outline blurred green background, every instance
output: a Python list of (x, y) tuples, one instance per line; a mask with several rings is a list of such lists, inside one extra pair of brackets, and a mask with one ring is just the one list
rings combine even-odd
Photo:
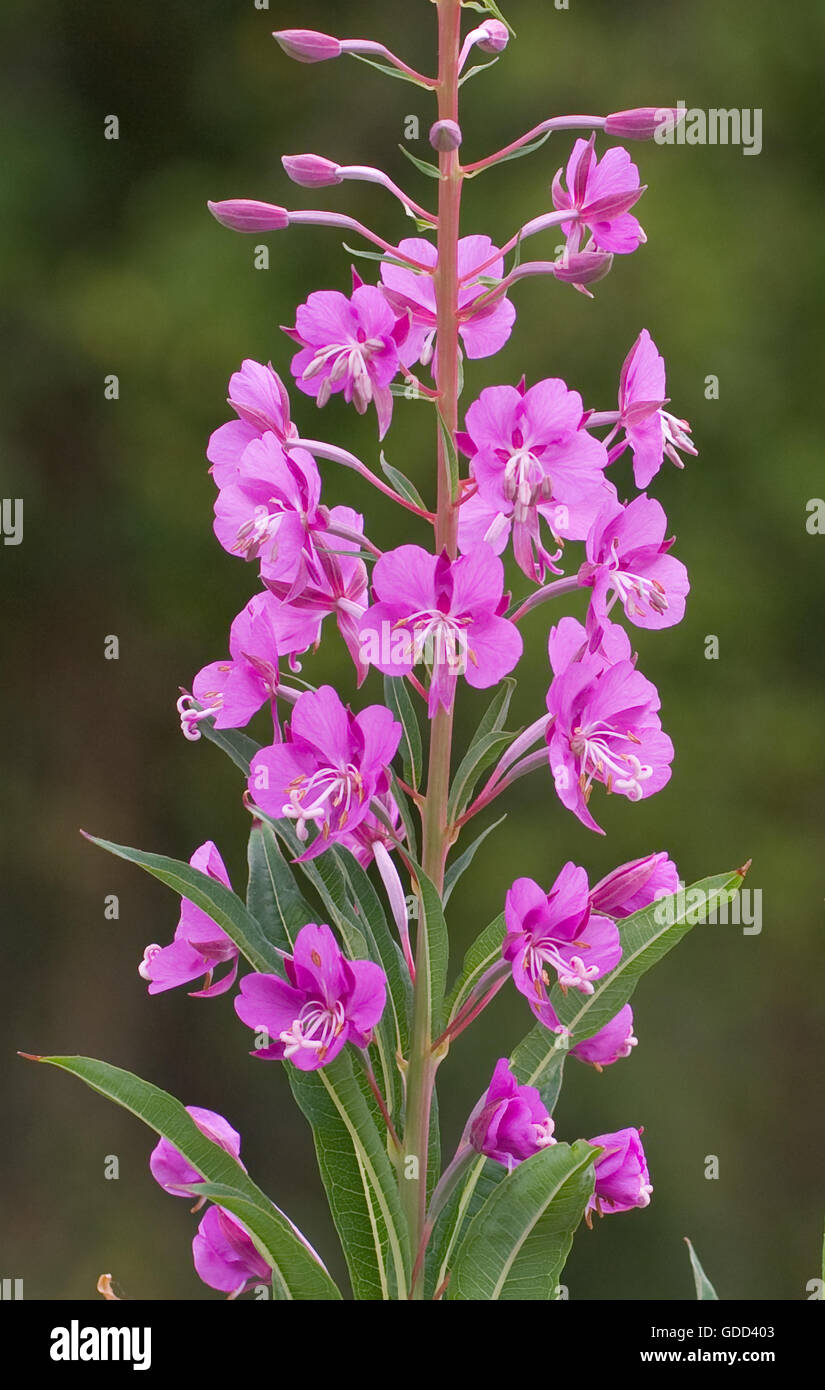
[[(225, 383), (245, 355), (288, 369), (291, 346), (278, 329), (313, 288), (348, 288), (350, 262), (335, 233), (307, 229), (270, 237), (271, 269), (253, 269), (253, 243), (215, 225), (205, 200), (241, 195), (312, 206), (280, 171), (280, 154), (313, 151), (347, 162), (378, 163), (425, 201), (434, 190), (399, 154), (405, 116), (420, 117), (422, 158), (432, 111), (424, 93), (348, 61), (311, 68), (288, 61), (268, 35), (295, 23), (384, 40), (424, 70), (432, 66), (434, 12), (427, 0), (253, 5), (253, 0), (5, 2), (0, 205), (0, 494), (25, 500), (25, 542), (4, 549), (4, 810), (2, 1276), (24, 1277), (27, 1298), (92, 1298), (98, 1274), (110, 1270), (130, 1298), (211, 1298), (191, 1270), (192, 1217), (148, 1177), (149, 1131), (69, 1078), (19, 1062), (14, 1050), (100, 1055), (228, 1117), (242, 1130), (248, 1169), (340, 1270), (304, 1120), (292, 1109), (281, 1067), (254, 1062), (229, 998), (192, 1002), (182, 991), (149, 1000), (135, 968), (146, 943), (171, 938), (178, 906), (165, 888), (81, 842), (79, 828), (186, 859), (204, 838), (217, 840), (237, 888), (244, 889), (246, 817), (237, 772), (213, 745), (182, 740), (173, 706), (179, 685), (225, 651), (227, 626), (256, 586), (254, 572), (223, 553), (211, 534), (212, 489), (203, 455), (208, 433), (226, 418)], [(506, 8), (519, 36), (495, 68), (462, 89), (466, 158), (478, 158), (554, 112), (616, 110), (640, 104), (763, 109), (764, 148), (633, 146), (647, 191), (639, 210), (649, 244), (617, 263), (593, 302), (547, 281), (517, 287), (518, 327), (501, 356), (469, 367), (464, 406), (487, 384), (560, 374), (594, 407), (611, 408), (622, 358), (643, 326), (666, 354), (672, 408), (691, 419), (701, 456), (655, 479), (694, 585), (685, 624), (662, 634), (634, 632), (643, 670), (658, 683), (678, 758), (669, 788), (644, 804), (600, 800), (605, 839), (591, 835), (558, 805), (548, 777), (525, 779), (507, 799), (508, 819), (453, 898), (454, 959), (497, 910), (515, 873), (550, 883), (567, 857), (586, 865), (593, 880), (628, 858), (666, 847), (688, 881), (754, 859), (749, 885), (762, 890), (763, 934), (701, 927), (641, 984), (634, 1001), (639, 1049), (602, 1075), (571, 1062), (556, 1121), (562, 1138), (643, 1124), (656, 1192), (650, 1210), (613, 1217), (580, 1234), (566, 1274), (571, 1298), (692, 1298), (684, 1235), (690, 1235), (722, 1298), (801, 1299), (818, 1271), (823, 1212), (823, 590), (825, 538), (806, 532), (806, 502), (822, 493), (823, 266), (822, 7), (737, 0), (572, 0), (571, 9), (515, 0)], [(549, 204), (547, 188), (571, 141), (556, 136), (534, 157), (505, 165), (467, 186), (464, 228), (502, 239)], [(531, 1022), (510, 990), (456, 1047), (440, 1075), (446, 1151), (491, 1071)], [(363, 483), (324, 465), (326, 500), (358, 506), (382, 546), (425, 535)], [(433, 471), (432, 416), (424, 405), (399, 403), (387, 456), (429, 492)], [(311, 401), (292, 392), (299, 425), (376, 460), (375, 426), (335, 400), (318, 419)], [(393, 240), (412, 228), (381, 189), (350, 185), (324, 193), (324, 205), (365, 218)], [(523, 724), (544, 709), (546, 608), (532, 615), (514, 715)], [(345, 651), (332, 632), (304, 674), (356, 695)], [(464, 698), (459, 728), (465, 738), (484, 702)], [(120, 896), (120, 920), (104, 920), (104, 895)], [(120, 141), (102, 138), (106, 115), (120, 117)], [(120, 400), (104, 400), (106, 374), (119, 375)], [(104, 660), (106, 635), (119, 636), (120, 660)], [(719, 376), (719, 401), (704, 399), (706, 375)], [(719, 660), (704, 659), (706, 634), (719, 636)], [(704, 1179), (706, 1155), (719, 1156), (719, 1181)], [(120, 1180), (104, 1180), (104, 1160), (119, 1156)], [(380, 697), (371, 679), (359, 700)]]

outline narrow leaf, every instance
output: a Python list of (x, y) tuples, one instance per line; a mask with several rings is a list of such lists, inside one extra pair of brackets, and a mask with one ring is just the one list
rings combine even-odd
[(468, 750), (457, 769), (450, 791), (448, 803), (448, 819), (452, 824), (460, 817), (470, 801), (477, 781), (483, 771), (497, 760), (498, 755), (512, 742), (515, 735), (502, 730), (497, 730), (474, 738)]
[(256, 971), (268, 972), (279, 969), (279, 956), (260, 926), (237, 895), (213, 878), (188, 864), (168, 857), (125, 847), (87, 834), (92, 843), (123, 859), (136, 864), (203, 910), (225, 932)]
[(247, 735), (236, 729), (216, 730), (212, 720), (200, 721), (198, 727), (204, 736), (223, 750), (247, 777), (249, 773), (250, 764), (256, 753), (260, 751), (261, 745)]
[(220, 1192), (219, 1204), (239, 1215), (261, 1254), (275, 1269), (290, 1298), (304, 1300), (334, 1300), (342, 1297), (329, 1274), (289, 1219), (258, 1188), (234, 1158), (202, 1133), (180, 1102), (167, 1093), (131, 1073), (95, 1059), (78, 1056), (50, 1056), (37, 1059), (77, 1076), (94, 1090), (131, 1112), (175, 1146), (190, 1165)]
[(415, 156), (405, 145), (399, 144), (398, 147), (407, 159), (422, 173), (429, 177), (440, 181), (441, 175), (439, 168), (430, 162), (422, 160)]
[(718, 1295), (706, 1275), (690, 1240), (685, 1238), (688, 1249), (696, 1290), (696, 1298), (700, 1301), (718, 1301)]
[(403, 677), (384, 676), (384, 690), (385, 702), (402, 726), (402, 736), (400, 746), (405, 780), (417, 790), (421, 782), (423, 767), (422, 741), (419, 723), (406, 681)]
[(544, 1095), (544, 1087), (557, 1088), (555, 1074), (561, 1066), (568, 1047), (591, 1037), (609, 1022), (630, 999), (640, 978), (667, 953), (698, 923), (706, 920), (710, 912), (732, 899), (743, 881), (741, 873), (735, 872), (706, 878), (685, 891), (660, 900), (621, 922), (622, 959), (612, 972), (596, 982), (593, 994), (586, 996), (573, 989), (564, 994), (558, 985), (551, 991), (550, 1000), (558, 1016), (569, 1032), (569, 1037), (557, 1036), (538, 1023), (512, 1054), (511, 1065), (519, 1081), (537, 1086)]
[(379, 455), (381, 467), (385, 475), (397, 492), (415, 505), (426, 511), (426, 506), (419, 492), (405, 474), (387, 462), (383, 449)]
[(561, 1274), (594, 1184), (593, 1165), (595, 1150), (582, 1139), (571, 1146), (559, 1143), (544, 1149), (518, 1165), (497, 1185), (470, 1224), (455, 1256), (446, 1295), (447, 1300), (514, 1301), (555, 1300)]
[(470, 866), (478, 850), (485, 839), (507, 818), (505, 814), (484, 830), (474, 839), (470, 845), (449, 867), (446, 872), (443, 897), (445, 907), (459, 879)]
[(460, 472), (458, 455), (453, 437), (439, 410), (437, 414), (440, 437), (441, 438), (449, 482), (451, 499), (455, 501), (458, 497)]

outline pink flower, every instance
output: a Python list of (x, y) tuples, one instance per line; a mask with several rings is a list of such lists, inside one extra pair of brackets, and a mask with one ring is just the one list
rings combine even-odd
[(624, 918), (632, 915), (650, 905), (662, 896), (676, 893), (679, 886), (679, 875), (676, 865), (670, 860), (665, 852), (658, 852), (620, 866), (601, 880), (591, 889), (590, 898), (594, 909), (616, 918)]
[(178, 703), (183, 733), (190, 741), (200, 738), (198, 723), (205, 718), (214, 718), (214, 727), (218, 729), (244, 727), (267, 700), (275, 701), (279, 678), (278, 671), (278, 651), (303, 650), (284, 638), (279, 628), (279, 619), (282, 606), (269, 593), (259, 593), (254, 596), (232, 623), (229, 642), (230, 659), (207, 664), (194, 678), (192, 692), (194, 699), (203, 708), (193, 709), (190, 697), (184, 695)]
[(321, 484), (316, 462), (304, 449), (285, 453), (274, 433), (268, 432), (247, 445), (235, 470), (221, 469), (221, 480), (215, 506), (214, 532), (224, 549), (247, 560), (260, 559), (262, 576), (286, 580), (298, 590), (306, 577), (308, 561), (312, 558), (312, 531), (325, 529), (326, 521), (319, 511)]
[(535, 1087), (519, 1084), (509, 1067), (508, 1059), (502, 1058), (497, 1063), (486, 1094), (474, 1112), (467, 1126), (469, 1144), (480, 1153), (507, 1167), (508, 1171), (541, 1150), (556, 1143), (554, 1136), (554, 1122)]
[(562, 183), (562, 169), (558, 170), (552, 183), (552, 201), (557, 210), (575, 209), (579, 215), (578, 220), (563, 224), (569, 250), (574, 253), (580, 250), (581, 229), (584, 225), (590, 229), (593, 246), (600, 250), (621, 254), (633, 252), (646, 238), (641, 226), (629, 210), (645, 190), (640, 184), (639, 173), (626, 150), (620, 147), (610, 148), (599, 161), (594, 150), (595, 134), (587, 141), (577, 138), (566, 169), (566, 189)]
[(283, 742), (261, 750), (252, 761), (248, 788), (255, 803), (273, 818), (287, 817), (295, 821), (299, 839), (306, 841), (310, 824), (321, 831), (302, 858), (310, 859), (323, 852), (326, 847), (354, 830), (367, 816), (372, 798), (389, 790), (388, 767), (397, 749), (402, 729), (385, 706), (372, 705), (354, 716), (330, 686), (321, 686), (317, 691), (304, 693), (297, 699)]
[[(460, 336), (469, 359), (487, 358), (499, 351), (509, 338), (516, 315), (515, 308), (506, 297), (474, 307), (476, 303), (488, 290), (479, 277), (500, 280), (504, 274), (504, 261), (488, 236), (467, 236), (459, 240), (458, 252)], [(381, 277), (387, 299), (397, 312), (411, 314), (411, 331), (401, 350), (403, 363), (409, 367), (418, 360), (425, 365), (433, 359), (436, 328), (436, 300), (432, 274), (418, 273), (384, 261), (381, 266)], [(437, 265), (437, 247), (422, 238), (409, 238), (399, 242), (398, 251), (435, 270)], [(475, 267), (486, 267), (477, 276)]]
[(684, 617), (685, 599), (690, 587), (685, 565), (667, 553), (674, 541), (665, 539), (668, 518), (660, 504), (642, 493), (624, 508), (616, 499), (606, 503), (593, 523), (587, 538), (586, 561), (579, 570), (579, 583), (593, 588), (592, 602), (596, 618), (605, 621), (611, 607), (610, 596), (620, 601), (629, 620), (637, 626), (657, 629), (673, 626)]
[(633, 1127), (597, 1136), (587, 1142), (605, 1150), (595, 1161), (595, 1190), (588, 1203), (588, 1211), (596, 1210), (601, 1215), (649, 1205), (653, 1189), (641, 1140), (641, 1131)]
[[(180, 917), (173, 942), (163, 949), (155, 943), (147, 947), (138, 971), (141, 977), (148, 982), (150, 996), (205, 977), (202, 990), (190, 992), (192, 998), (209, 998), (225, 993), (234, 983), (238, 968), (238, 950), (230, 938), (203, 910), (187, 899), (182, 898)], [(189, 861), (191, 866), (208, 875), (227, 888), (232, 887), (222, 859), (213, 842), (207, 841), (196, 850)], [(230, 963), (230, 968), (220, 981), (212, 984), (212, 975), (215, 968), (222, 963)]]
[(422, 660), (430, 671), (429, 712), (432, 718), (440, 703), (446, 710), (452, 705), (459, 673), (475, 688), (486, 689), (496, 684), (517, 665), (522, 651), (522, 639), (515, 625), (501, 616), (506, 609), (503, 565), (487, 546), (479, 546), (474, 553), (451, 562), (445, 552), (436, 556), (413, 544), (385, 553), (374, 567), (373, 588), (377, 601), (366, 612), (359, 625), (364, 659), (389, 676), (408, 674)]
[(471, 459), (471, 469), (479, 494), (462, 505), (459, 517), (459, 540), (462, 551), (473, 551), (482, 540), (501, 552), (512, 528), (514, 553), (518, 564), (528, 577), (540, 583), (547, 568), (554, 569), (560, 550), (551, 555), (540, 540), (540, 520), (546, 522), (556, 543), (560, 538), (583, 539), (605, 502), (615, 496), (615, 490), (602, 474), (608, 460), (605, 448), (581, 427), (582, 399), (559, 379), (544, 379), (530, 388), (506, 386), (486, 388), (466, 412), (466, 433), (458, 435), (458, 444)]
[(244, 359), (240, 370), (231, 375), (229, 383), (229, 402), (239, 418), (222, 425), (211, 435), (207, 450), (207, 457), (212, 465), (210, 470), (218, 488), (233, 480), (247, 445), (270, 431), (283, 447), (299, 436), (291, 421), (288, 395), (280, 378), (269, 365), (265, 366), (251, 359)]
[(293, 358), (291, 368), (300, 389), (317, 400), (318, 406), (324, 406), (333, 393), (343, 392), (345, 401), (354, 403), (359, 414), (364, 414), (371, 402), (375, 404), (379, 426), (379, 437), (383, 438), (392, 417), (392, 397), (389, 387), (400, 366), (399, 347), (407, 337), (408, 319), (396, 317), (379, 288), (358, 282), (350, 299), (338, 291), (315, 291), (297, 311), (295, 328), (289, 335), (304, 346)]
[(606, 667), (604, 659), (594, 652), (572, 661), (551, 683), (547, 698), (547, 710), (553, 717), (547, 736), (550, 765), (559, 799), (589, 828), (603, 834), (588, 808), (593, 782), (601, 782), (609, 791), (637, 801), (661, 789), (669, 779), (674, 746), (662, 729), (657, 713), (660, 703), (656, 687), (636, 670), (631, 660), (620, 660)]
[(618, 396), (619, 412), (618, 424), (624, 427), (624, 438), (610, 450), (610, 462), (615, 461), (629, 445), (632, 451), (635, 483), (641, 489), (647, 487), (662, 465), (665, 455), (678, 467), (684, 467), (678, 449), (696, 457), (697, 451), (690, 439), (690, 426), (687, 421), (678, 419), (663, 409), (666, 399), (665, 363), (648, 332), (644, 328), (625, 359), (621, 372)]
[(272, 1041), (255, 1049), (254, 1056), (269, 1060), (290, 1060), (301, 1071), (315, 1070), (332, 1062), (349, 1040), (358, 1048), (367, 1048), (372, 1031), (384, 1011), (387, 983), (381, 967), (369, 961), (349, 961), (342, 953), (329, 926), (309, 924), (300, 929), (295, 941), (294, 954), (283, 959), (288, 979), (273, 975), (251, 974), (244, 977), (234, 1006), (238, 1015), (255, 1033), (263, 1033)]
[(591, 1065), (600, 1072), (604, 1067), (629, 1056), (639, 1040), (633, 1035), (633, 1014), (631, 1006), (627, 1004), (594, 1036), (576, 1045), (570, 1049), (571, 1054), (581, 1061)]
[(273, 1271), (258, 1251), (243, 1225), (233, 1216), (219, 1206), (210, 1206), (201, 1221), (192, 1246), (195, 1269), (200, 1279), (210, 1287), (236, 1297), (258, 1283), (270, 1285)]
[[(283, 601), (278, 621), (279, 643), (282, 651), (302, 651), (319, 640), (323, 619), (333, 613), (356, 669), (360, 686), (369, 670), (361, 657), (359, 622), (366, 608), (368, 584), (366, 565), (360, 558), (356, 542), (320, 529), (313, 534), (313, 565), (304, 583), (296, 593), (296, 585), (267, 576), (263, 579), (271, 593)], [(328, 510), (328, 524), (345, 527), (355, 535), (363, 535), (363, 517), (349, 508), (339, 506)]]
[[(204, 1181), (202, 1175), (192, 1167), (176, 1147), (167, 1139), (162, 1137), (150, 1155), (149, 1166), (153, 1177), (170, 1195), (191, 1198), (192, 1194), (187, 1190), (187, 1186)], [(222, 1116), (210, 1110), (198, 1107), (186, 1106), (187, 1112), (204, 1135), (222, 1148), (240, 1163), (241, 1136)]]
[(554, 1031), (560, 1031), (559, 1021), (549, 1001), (548, 992), (551, 982), (547, 967), (554, 971), (562, 988), (575, 988), (586, 994), (594, 993), (593, 981), (612, 970), (622, 957), (619, 931), (612, 920), (592, 913), (586, 870), (568, 862), (562, 869), (548, 894), (530, 878), (517, 879), (508, 892), (505, 907), (506, 934), (503, 945), (503, 957), (511, 962), (515, 987), (525, 996), (537, 1018)]

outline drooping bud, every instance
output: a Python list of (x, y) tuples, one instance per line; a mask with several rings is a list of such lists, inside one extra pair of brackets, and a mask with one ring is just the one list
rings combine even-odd
[(594, 910), (616, 918), (624, 918), (653, 903), (660, 896), (676, 892), (679, 884), (678, 870), (665, 852), (658, 852), (628, 863), (617, 868), (597, 883), (590, 891), (590, 900)]
[(556, 279), (563, 283), (580, 284), (594, 283), (604, 278), (611, 271), (613, 260), (612, 253), (597, 251), (586, 251), (567, 255), (564, 259), (554, 263), (553, 273)]
[(259, 201), (246, 199), (231, 199), (217, 202), (210, 201), (207, 205), (211, 213), (219, 223), (231, 229), (246, 233), (253, 233), (271, 230), (282, 230), (289, 226), (289, 215), (284, 208)]
[(429, 134), (429, 140), (432, 147), (439, 152), (450, 152), (459, 148), (463, 138), (460, 127), (454, 120), (437, 120), (431, 128)]
[(499, 20), (493, 18), (485, 21), (479, 27), (479, 31), (484, 31), (484, 36), (477, 39), (475, 45), (484, 52), (497, 54), (504, 50), (508, 44), (510, 35), (506, 25)]
[(339, 165), (328, 159), (312, 154), (282, 156), (282, 164), (287, 175), (293, 183), (301, 187), (312, 188), (331, 186), (343, 182), (343, 174)]
[(594, 1066), (598, 1070), (630, 1055), (632, 1049), (638, 1042), (633, 1031), (633, 1014), (631, 1006), (628, 1004), (594, 1036), (570, 1048), (570, 1053), (581, 1061)]
[(641, 1140), (641, 1130), (628, 1128), (623, 1130), (593, 1137), (589, 1142), (603, 1150), (595, 1163), (595, 1191), (589, 1202), (588, 1211), (597, 1210), (601, 1215), (649, 1205), (653, 1189)]
[(647, 107), (630, 109), (609, 115), (606, 119), (604, 128), (606, 134), (622, 138), (645, 140), (655, 138), (657, 130), (672, 129), (685, 113), (683, 108), (657, 108)]
[(343, 51), (341, 42), (335, 38), (316, 31), (299, 29), (291, 29), (276, 32), (272, 35), (286, 54), (300, 62), (313, 63), (329, 60), (339, 57)]

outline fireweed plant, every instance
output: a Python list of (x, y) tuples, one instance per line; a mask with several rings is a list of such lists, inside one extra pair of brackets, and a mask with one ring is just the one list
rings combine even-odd
[[(319, 1167), (356, 1299), (553, 1299), (578, 1224), (648, 1205), (653, 1191), (639, 1127), (565, 1143), (552, 1119), (568, 1055), (600, 1070), (629, 1056), (636, 1043), (630, 997), (641, 974), (739, 887), (744, 870), (708, 878), (686, 893), (666, 852), (651, 852), (591, 885), (586, 868), (568, 861), (552, 883), (521, 877), (502, 887), (502, 910), (473, 943), (449, 988), (446, 910), (457, 882), (493, 826), (472, 822), (529, 773), (590, 831), (599, 833), (599, 801), (609, 793), (635, 804), (669, 782), (674, 747), (661, 723), (658, 689), (637, 667), (631, 632), (679, 623), (689, 586), (661, 505), (647, 491), (664, 463), (695, 453), (688, 423), (669, 413), (664, 361), (647, 329), (632, 325), (613, 406), (585, 410), (579, 391), (538, 371), (487, 389), (460, 407), (465, 366), (500, 351), (514, 328), (519, 281), (542, 275), (583, 294), (647, 239), (635, 211), (645, 189), (628, 150), (596, 139), (647, 141), (678, 112), (649, 108), (602, 116), (553, 116), (494, 154), (463, 164), (460, 85), (499, 57), (512, 33), (494, 4), (437, 0), (438, 76), (421, 75), (380, 43), (293, 29), (274, 35), (284, 53), (308, 65), (350, 54), (433, 95), (438, 107), (430, 138), (438, 164), (412, 160), (435, 184), (437, 208), (422, 207), (380, 170), (304, 153), (282, 159), (289, 180), (312, 191), (356, 179), (382, 184), (415, 224), (416, 235), (390, 243), (349, 216), (240, 199), (209, 204), (221, 225), (257, 235), (306, 224), (342, 230), (378, 249), (349, 251), (373, 278), (310, 293), (286, 331), (296, 348), (289, 365), (295, 388), (323, 408), (334, 393), (374, 418), (382, 440), (405, 396), (432, 410), (437, 500), (431, 511), (413, 483), (380, 456), (380, 474), (344, 447), (300, 435), (283, 378), (271, 366), (246, 359), (228, 383), (233, 417), (209, 439), (217, 541), (259, 577), (260, 587), (229, 628), (228, 654), (201, 669), (178, 703), (184, 736), (217, 742), (243, 771), (251, 823), (247, 900), (235, 894), (216, 845), (201, 844), (188, 864), (96, 840), (170, 885), (183, 901), (173, 942), (148, 946), (139, 969), (151, 995), (181, 986), (202, 1001), (230, 991), (256, 1058), (281, 1064), (314, 1137)], [(222, 1115), (180, 1102), (131, 1074), (90, 1058), (45, 1057), (141, 1117), (160, 1136), (149, 1166), (166, 1193), (195, 1202), (194, 1266), (204, 1283), (233, 1297), (253, 1288), (279, 1299), (341, 1299), (319, 1254), (246, 1173), (239, 1134)], [(457, 1152), (441, 1167), (435, 1081), (452, 1048), (502, 988), (523, 995), (527, 1037), (496, 1064), (484, 1095), (470, 1098)], [(500, 246), (460, 225), (465, 184), (554, 137), (573, 141), (549, 191), (549, 204)], [(383, 552), (354, 508), (323, 503), (324, 468), (351, 468), (415, 518), (415, 540)], [(505, 728), (523, 646), (520, 621), (539, 605), (549, 605), (547, 707), (518, 733)], [(352, 709), (331, 686), (310, 686), (298, 660), (338, 627), (360, 687), (372, 667), (384, 674), (384, 703)], [(464, 683), (495, 693), (467, 749), (454, 755), (453, 714)], [(609, 470), (629, 450), (637, 494), (621, 500)], [(239, 732), (264, 705), (274, 721), (267, 747)], [(558, 599), (584, 589), (590, 598), (585, 622), (557, 614)], [(551, 259), (527, 259), (527, 244), (547, 232), (565, 244)], [(511, 599), (501, 556), (511, 550), (527, 594)], [(462, 39), (462, 8), (485, 16)]]

